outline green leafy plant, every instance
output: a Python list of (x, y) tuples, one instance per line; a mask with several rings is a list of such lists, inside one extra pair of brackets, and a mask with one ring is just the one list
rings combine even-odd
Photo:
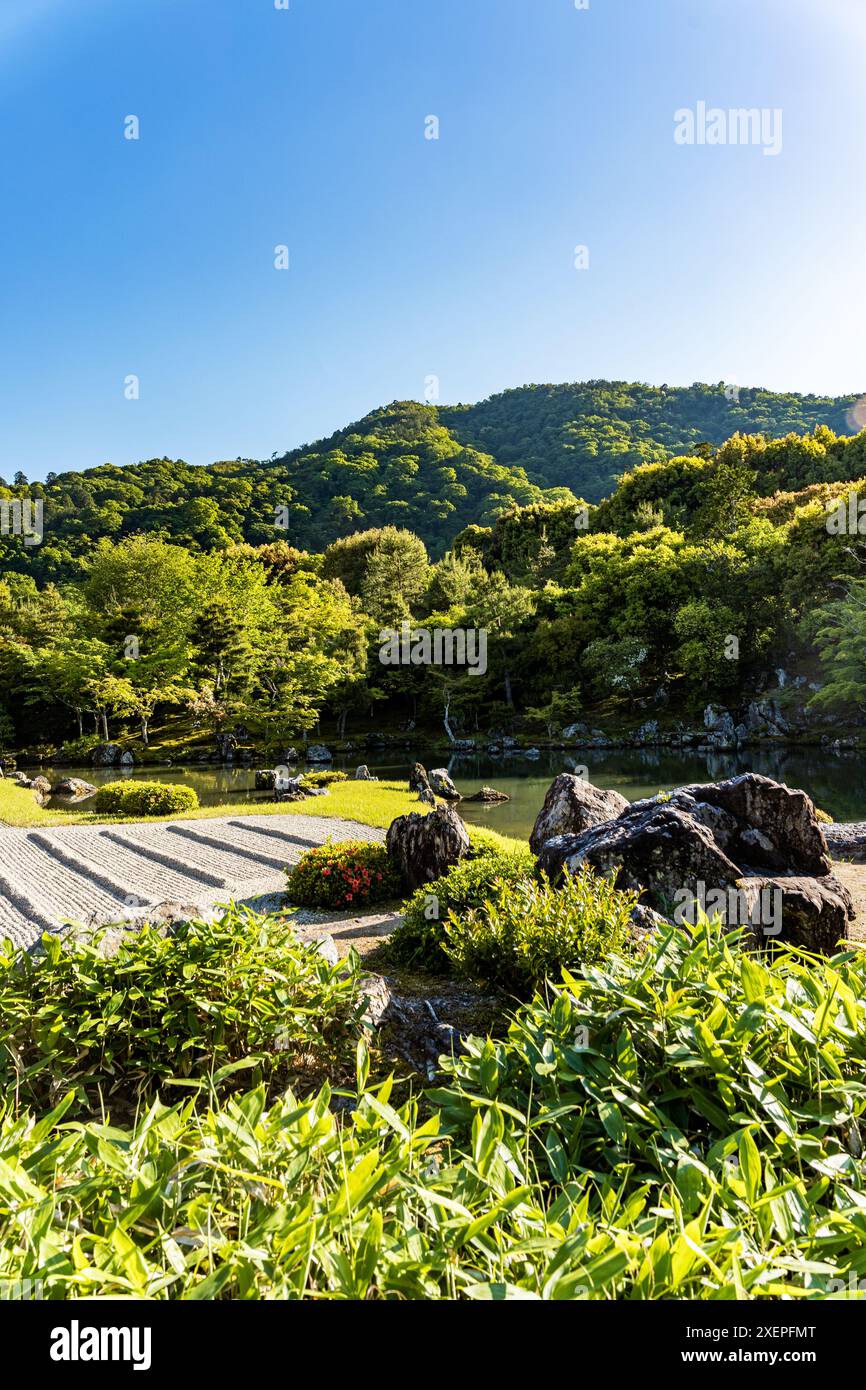
[(445, 923), (448, 916), (482, 908), (493, 897), (513, 889), (533, 873), (534, 859), (528, 849), (521, 853), (485, 852), (461, 861), (439, 879), (416, 890), (405, 904), (403, 921), (396, 928), (389, 941), (389, 956), (397, 964), (435, 973), (451, 973), (452, 962), (445, 950)]
[(94, 809), (99, 813), (151, 816), (175, 814), (199, 808), (198, 795), (193, 788), (182, 785), (128, 780), (104, 784), (98, 789), (93, 801)]
[(390, 862), (383, 845), (360, 841), (347, 841), (334, 844), (329, 843), (306, 851), (296, 865), (288, 871), (287, 892), (291, 901), (301, 906), (316, 908), (357, 908), (398, 897), (400, 893), (400, 879)]
[[(650, 937), (641, 952), (619, 952), (564, 978), (560, 987), (516, 1009), (506, 1037), (465, 1039), (463, 1052), (443, 1060), (444, 1082), (426, 1095), (422, 1120), (417, 1097), (398, 1104), (392, 1079), (371, 1084), (371, 1060), (365, 1036), (353, 1034), (354, 1079), (336, 1094), (327, 1082), (311, 1095), (259, 1086), (216, 1096), (213, 1088), (169, 1106), (154, 1096), (130, 1124), (69, 1122), (79, 1092), (64, 1093), (62, 1070), (48, 1066), (53, 1082), (34, 1115), (11, 1092), (0, 1108), (0, 1288), (34, 1282), (46, 1298), (472, 1300), (797, 1299), (845, 1298), (866, 1270), (866, 1176), (861, 1155), (866, 1106), (866, 957), (858, 950), (827, 960), (782, 949), (766, 960), (742, 952), (737, 937), (705, 922)], [(149, 992), (161, 978), (159, 955), (136, 985)], [(248, 938), (261, 923), (249, 916), (235, 921), (233, 935)], [(304, 1030), (315, 1032), (319, 1007), (314, 995), (302, 1017)], [(250, 1002), (267, 986), (263, 970)]]
[(587, 867), (555, 888), (547, 879), (518, 879), (510, 884), (496, 883), (484, 904), (462, 911), (451, 910), (446, 921), (442, 948), (457, 974), (525, 996), (551, 978), (559, 979), (562, 969), (594, 964), (624, 943), (636, 894), (617, 891), (609, 880)]
[(848, 1275), (859, 1281), (866, 1266), (866, 1174), (862, 1157), (866, 1115), (866, 955), (856, 950), (825, 960), (791, 948), (764, 960), (741, 949), (739, 932), (727, 933), (707, 920), (650, 937), (642, 952), (619, 953), (564, 980), (563, 987), (517, 1012), (505, 1041), (469, 1040), (465, 1055), (442, 1062), (453, 1083), (432, 1096), (450, 1133), (499, 1132), (511, 1158), (525, 1145), (542, 1189), (572, 1194), (590, 1235), (583, 1296), (615, 1298), (764, 1298), (846, 1296)]
[(72, 1088), (78, 1109), (92, 1113), (130, 1109), (177, 1085), (229, 1090), (261, 1077), (270, 1087), (287, 1085), (306, 1075), (317, 1081), (354, 1051), (360, 1009), (357, 962), (333, 968), (315, 946), (300, 944), (289, 916), (262, 917), (234, 906), (217, 920), (180, 923), (168, 936), (152, 927), (123, 934), (115, 950), (106, 951), (104, 932), (78, 942), (45, 936), (42, 955), (21, 954), (5, 942), (0, 955), (0, 1088), (20, 1103), (40, 1107), (53, 1105), (60, 1089)]

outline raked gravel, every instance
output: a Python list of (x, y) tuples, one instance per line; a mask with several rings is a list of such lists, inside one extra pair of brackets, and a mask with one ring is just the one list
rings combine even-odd
[(240, 902), (279, 892), (285, 885), (284, 867), (295, 863), (306, 849), (333, 840), (357, 839), (383, 843), (386, 831), (333, 817), (282, 814), (270, 816), (228, 817), (157, 824), (152, 822), (39, 829), (0, 828), (0, 937), (10, 937), (16, 946), (30, 948), (46, 930), (59, 931), (72, 924), (99, 925), (140, 919), (173, 903), (203, 912), (229, 900)]

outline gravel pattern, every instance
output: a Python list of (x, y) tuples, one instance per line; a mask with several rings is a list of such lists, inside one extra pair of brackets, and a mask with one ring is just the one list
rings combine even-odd
[(143, 823), (61, 827), (38, 831), (0, 826), (0, 936), (11, 938), (16, 946), (30, 948), (46, 930), (58, 931), (73, 923), (102, 924), (137, 920), (168, 903), (180, 902), (204, 911), (230, 899), (242, 901), (280, 892), (285, 886), (284, 867), (297, 862), (304, 851), (331, 838), (384, 842), (386, 831), (331, 817), (282, 814), (273, 816), (229, 817), (165, 824)]

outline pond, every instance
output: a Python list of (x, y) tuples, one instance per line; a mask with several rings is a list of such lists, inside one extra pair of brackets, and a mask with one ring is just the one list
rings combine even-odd
[[(468, 796), (485, 784), (509, 794), (509, 802), (491, 806), (462, 802), (460, 810), (466, 820), (517, 838), (527, 839), (551, 781), (558, 772), (585, 767), (590, 781), (601, 788), (614, 788), (631, 801), (691, 782), (715, 781), (751, 770), (805, 791), (837, 821), (866, 821), (866, 766), (860, 753), (832, 754), (823, 749), (749, 749), (735, 754), (680, 752), (667, 749), (553, 751), (531, 760), (521, 756), (495, 758), (485, 753), (450, 757), (422, 748), (411, 754), (370, 750), (335, 760), (332, 766), (352, 774), (359, 761), (366, 759), (372, 774), (384, 780), (404, 780), (415, 758), (428, 767), (447, 766), (460, 792)], [(254, 768), (172, 766), (137, 769), (127, 775), (137, 779), (180, 783), (194, 787), (203, 806), (258, 799), (254, 789)], [(98, 785), (123, 775), (112, 769), (52, 769), (51, 777), (78, 776)]]

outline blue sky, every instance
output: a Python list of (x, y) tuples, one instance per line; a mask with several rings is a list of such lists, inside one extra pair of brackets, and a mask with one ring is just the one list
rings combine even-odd
[[(703, 380), (826, 392), (866, 391), (866, 354), (862, 345), (866, 11), (864, 0), (596, 0), (584, 11), (571, 0), (291, 0), (288, 12), (254, 0), (0, 0), (0, 474), (6, 477), (167, 455), (198, 463), (239, 456), (264, 457), (322, 436), (393, 398), (423, 398), (426, 378), (437, 376), (442, 402), (471, 401), (522, 383), (611, 377), (683, 384)], [(711, 106), (782, 108), (784, 148), (777, 158), (751, 146), (677, 146), (673, 112), (703, 100)], [(291, 248), (288, 272), (273, 269), (277, 244)], [(126, 116), (139, 116), (140, 140), (123, 139)], [(577, 244), (589, 246), (589, 270), (573, 268)], [(440, 118), (439, 140), (423, 138), (428, 115)], [(124, 380), (139, 377), (140, 399), (125, 400)]]

